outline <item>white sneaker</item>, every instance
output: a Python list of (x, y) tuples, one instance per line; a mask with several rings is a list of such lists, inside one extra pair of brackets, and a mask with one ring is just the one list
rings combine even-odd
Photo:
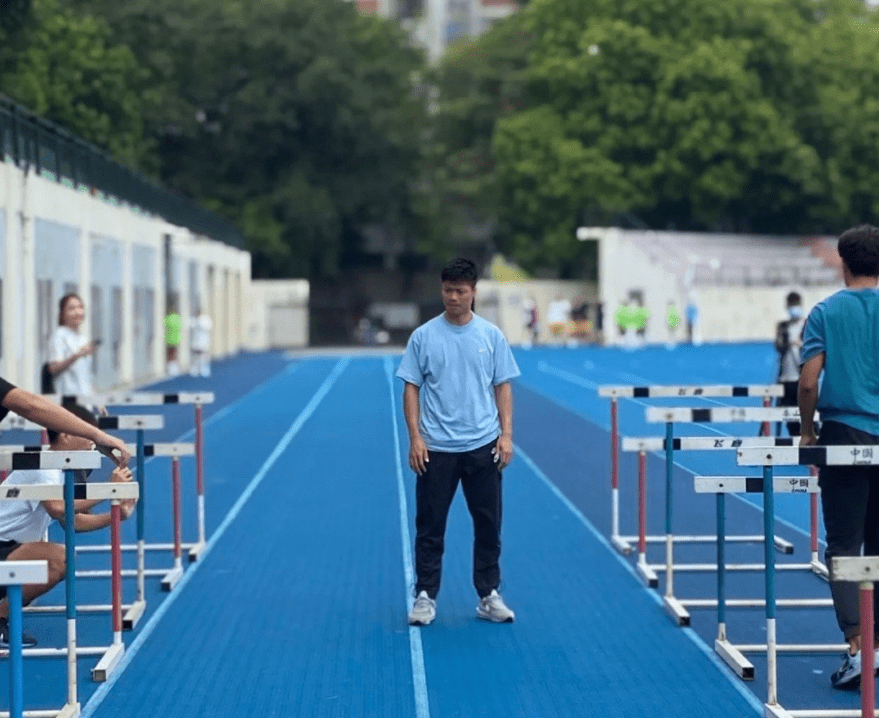
[(477, 617), (494, 622), (505, 623), (512, 623), (515, 619), (515, 615), (513, 611), (507, 607), (503, 600), (496, 590), (493, 590), (491, 594), (481, 599), (476, 609)]
[(430, 624), (436, 617), (436, 601), (430, 598), (426, 591), (421, 591), (415, 600), (413, 607), (408, 616), (408, 621), (409, 625), (420, 626), (425, 626)]

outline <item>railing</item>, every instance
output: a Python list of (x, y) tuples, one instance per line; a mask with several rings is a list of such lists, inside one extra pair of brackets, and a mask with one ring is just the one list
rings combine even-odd
[(35, 115), (5, 96), (0, 95), (0, 152), (4, 161), (10, 161), (23, 169), (31, 169), (40, 175), (75, 189), (89, 192), (109, 202), (162, 218), (172, 224), (187, 228), (194, 233), (240, 248), (245, 244), (242, 235), (231, 223), (204, 209), (192, 200), (160, 186), (129, 168), (113, 160), (99, 149), (59, 126)]

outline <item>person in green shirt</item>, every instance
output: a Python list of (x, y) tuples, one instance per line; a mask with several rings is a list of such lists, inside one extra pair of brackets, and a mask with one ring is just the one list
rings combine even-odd
[(670, 350), (676, 346), (676, 336), (677, 330), (680, 324), (681, 318), (680, 312), (674, 300), (669, 300), (667, 305), (666, 320), (668, 332), (668, 342), (667, 346)]
[(169, 303), (168, 311), (164, 319), (166, 348), (167, 370), (169, 375), (174, 376), (179, 375), (180, 371), (178, 360), (178, 349), (182, 336), (182, 319), (173, 303)]

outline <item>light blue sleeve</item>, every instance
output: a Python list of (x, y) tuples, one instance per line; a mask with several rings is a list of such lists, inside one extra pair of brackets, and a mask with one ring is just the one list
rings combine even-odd
[(811, 358), (826, 351), (826, 342), (823, 311), (822, 307), (819, 303), (810, 313), (805, 324), (803, 335), (803, 343), (801, 352), (800, 363), (801, 366)]
[(521, 375), (507, 340), (498, 329), (495, 338), (495, 349), (493, 353), (495, 362), (493, 379), (492, 382), (495, 387)]
[(419, 387), (423, 384), (424, 378), (424, 374), (421, 365), (420, 357), (422, 340), (421, 333), (416, 330), (410, 337), (405, 350), (402, 360), (396, 372), (396, 376), (406, 382)]

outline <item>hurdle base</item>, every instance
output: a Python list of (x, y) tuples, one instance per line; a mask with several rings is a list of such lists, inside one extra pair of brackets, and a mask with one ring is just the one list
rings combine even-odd
[(624, 538), (620, 536), (613, 536), (611, 539), (611, 543), (616, 550), (622, 555), (627, 556), (631, 554), (633, 550), (632, 544)]
[(690, 614), (677, 598), (670, 596), (663, 596), (663, 605), (666, 611), (679, 627), (686, 627), (690, 626)]
[(829, 581), (829, 572), (827, 566), (819, 560), (813, 560), (810, 565), (813, 573), (822, 578)]
[(105, 682), (116, 668), (124, 653), (125, 647), (123, 643), (119, 643), (111, 646), (98, 663), (92, 670), (92, 679), (96, 682)]
[[(55, 709), (42, 709), (24, 710), (22, 713), (23, 718), (75, 718), (80, 715), (80, 704), (75, 704), (75, 713), (69, 704), (63, 707), (60, 711)], [(0, 711), (0, 718), (10, 718), (10, 711)]]
[(723, 661), (735, 671), (738, 676), (744, 680), (754, 680), (754, 665), (727, 640), (719, 638), (715, 640), (715, 652), (721, 657)]
[(191, 546), (188, 553), (189, 559), (191, 563), (197, 561), (206, 547), (206, 542), (200, 541)]
[(778, 536), (774, 536), (773, 544), (776, 550), (781, 553), (789, 555), (794, 553), (794, 545), (790, 542)]
[(169, 592), (174, 589), (181, 579), (183, 575), (183, 569), (180, 567), (176, 567), (167, 573), (161, 582), (162, 591)]
[(144, 614), (146, 607), (146, 600), (136, 600), (123, 616), (123, 630), (129, 631), (133, 630)]
[(777, 704), (764, 704), (764, 718), (793, 718), (792, 714), (786, 710), (781, 705)]
[(636, 565), (636, 572), (646, 586), (650, 588), (658, 588), (658, 576), (646, 562), (639, 561)]

